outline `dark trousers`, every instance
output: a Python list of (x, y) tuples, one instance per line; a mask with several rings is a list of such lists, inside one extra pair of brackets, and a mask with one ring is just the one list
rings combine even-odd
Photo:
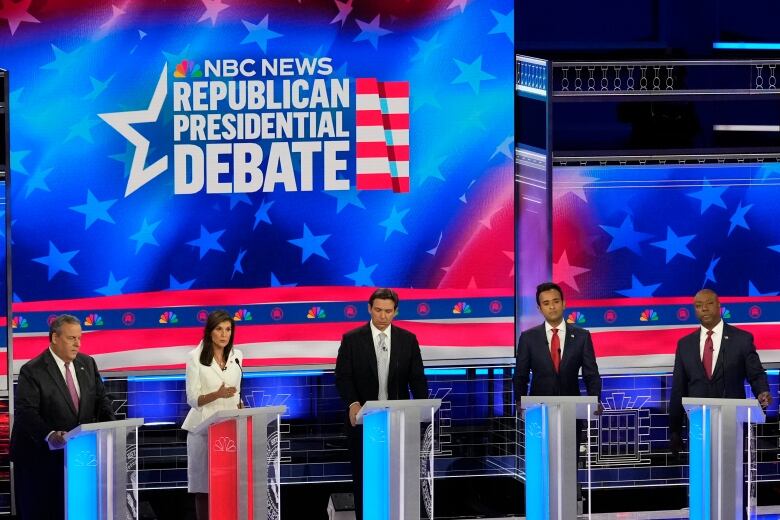
[(64, 449), (55, 451), (38, 451), (26, 454), (14, 461), (14, 472), (15, 502), (17, 513), (17, 518), (21, 520), (61, 520), (65, 518), (64, 507)]
[(354, 499), (356, 520), (362, 520), (363, 516), (363, 425), (354, 426), (346, 425), (349, 449), (353, 478), (353, 493)]

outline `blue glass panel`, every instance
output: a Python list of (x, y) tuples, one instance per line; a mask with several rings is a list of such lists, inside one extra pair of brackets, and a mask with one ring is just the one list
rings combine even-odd
[(87, 433), (69, 441), (66, 447), (66, 475), (67, 491), (66, 496), (67, 518), (71, 519), (90, 520), (98, 518), (98, 492), (97, 433)]
[(364, 492), (364, 520), (389, 520), (389, 436), (390, 428), (389, 424), (390, 416), (389, 411), (379, 411), (370, 413), (364, 417), (364, 429), (363, 433), (364, 445), (364, 458), (363, 462), (364, 474), (363, 488)]

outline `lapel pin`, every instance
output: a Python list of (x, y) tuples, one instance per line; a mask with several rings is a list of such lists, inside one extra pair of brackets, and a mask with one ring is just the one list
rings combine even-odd
[(728, 336), (724, 336), (724, 339), (728, 340), (730, 338)]

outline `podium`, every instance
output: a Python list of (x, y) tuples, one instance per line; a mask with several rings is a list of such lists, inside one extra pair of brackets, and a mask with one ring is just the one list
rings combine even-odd
[[(520, 407), (524, 410), (525, 424), (525, 469), (526, 518), (530, 520), (545, 519), (568, 520), (577, 518), (577, 440), (576, 419), (590, 419), (597, 410), (598, 398), (594, 396), (521, 396)], [(527, 478), (530, 474), (535, 478)]]
[[(731, 399), (689, 398), (683, 397), (682, 403), (689, 417), (689, 492), (690, 518), (720, 520), (741, 518), (744, 510), (743, 491), (743, 424), (748, 423), (748, 441), (750, 445), (752, 436), (750, 425), (765, 422), (765, 415), (756, 399)], [(750, 448), (748, 454), (748, 467), (751, 462)]]
[(197, 427), (193, 433), (199, 434), (208, 433), (209, 503), (209, 519), (214, 520), (280, 520), (280, 473), (279, 428), (280, 416), (288, 411), (286, 406), (268, 406), (262, 407), (219, 411), (212, 415)]
[[(364, 520), (386, 520), (402, 518), (409, 520), (420, 519), (420, 505), (424, 504), (427, 517), (433, 520), (433, 427), (434, 415), (441, 405), (441, 399), (421, 399), (413, 400), (366, 401), (357, 416), (357, 424), (364, 424), (363, 435), (363, 502)], [(421, 440), (420, 424), (430, 423)]]
[[(138, 418), (78, 425), (64, 436), (66, 442), (64, 458), (65, 462), (65, 518), (71, 520), (138, 519), (137, 429), (145, 420)], [(47, 500), (47, 496), (40, 499)]]

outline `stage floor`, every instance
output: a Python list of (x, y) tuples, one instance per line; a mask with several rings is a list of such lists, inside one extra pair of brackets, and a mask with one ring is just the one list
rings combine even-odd
[[(590, 518), (593, 520), (684, 520), (689, 518), (687, 510), (678, 510), (674, 511), (659, 511), (639, 512), (607, 513), (593, 514)], [(758, 508), (756, 520), (780, 520), (780, 506), (763, 506)], [(486, 520), (525, 520), (525, 517), (505, 517), (500, 519), (483, 519)], [(588, 519), (587, 515), (578, 517), (582, 519)]]

